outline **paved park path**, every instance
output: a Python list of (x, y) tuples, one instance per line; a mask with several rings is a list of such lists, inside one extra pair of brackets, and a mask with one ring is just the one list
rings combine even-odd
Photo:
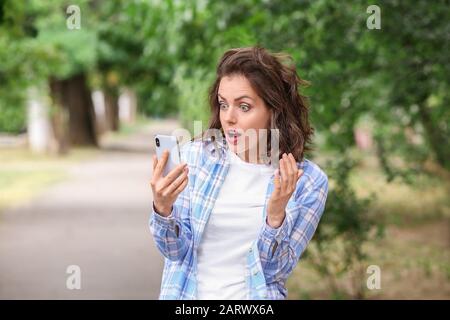
[[(147, 224), (152, 201), (148, 182), (151, 175), (151, 157), (154, 152), (152, 136), (155, 132), (169, 133), (179, 125), (174, 121), (162, 121), (158, 126), (150, 125), (120, 141), (105, 143), (98, 157), (75, 165), (70, 170), (70, 178), (64, 182), (54, 185), (36, 198), (20, 206), (0, 213), (0, 299), (157, 299), (160, 285), (163, 260), (156, 248)], [(66, 272), (68, 265), (78, 265), (81, 270), (81, 290), (68, 290), (65, 282), (69, 276)]]

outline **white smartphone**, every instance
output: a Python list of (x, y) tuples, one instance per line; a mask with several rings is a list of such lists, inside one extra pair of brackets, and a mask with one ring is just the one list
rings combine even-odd
[(165, 149), (169, 151), (169, 156), (165, 166), (163, 170), (163, 176), (165, 176), (174, 168), (181, 163), (181, 158), (180, 149), (177, 137), (169, 135), (156, 134), (154, 137), (155, 138), (156, 154), (159, 162)]

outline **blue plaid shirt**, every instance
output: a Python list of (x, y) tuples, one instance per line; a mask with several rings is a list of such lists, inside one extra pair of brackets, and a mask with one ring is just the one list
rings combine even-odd
[[(200, 243), (204, 229), (217, 197), (220, 187), (224, 181), (230, 166), (226, 151), (228, 147), (226, 141), (213, 141), (212, 138), (187, 142), (181, 149), (181, 158), (189, 167), (189, 184), (178, 196), (171, 213), (167, 218), (155, 213), (154, 206), (150, 215), (149, 226), (158, 248), (165, 258), (160, 295), (158, 299), (196, 299), (197, 249)], [(245, 275), (249, 297), (254, 300), (271, 299), (284, 299), (288, 296), (285, 283), (314, 234), (324, 209), (328, 190), (328, 180), (326, 174), (313, 162), (306, 159), (296, 165), (304, 171), (286, 208), (286, 216), (280, 228), (272, 228), (266, 222), (266, 207), (273, 190), (273, 175), (267, 189), (263, 212), (261, 212), (262, 226), (258, 237), (250, 247), (247, 254)]]

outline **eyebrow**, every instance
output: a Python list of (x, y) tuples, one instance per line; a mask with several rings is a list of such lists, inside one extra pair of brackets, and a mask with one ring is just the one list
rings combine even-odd
[[(241, 99), (246, 98), (250, 99), (254, 101), (254, 99), (249, 96), (245, 95), (238, 97), (234, 99), (234, 101), (241, 100)], [(223, 96), (218, 93), (218, 96), (222, 99), (226, 101), (227, 101)]]

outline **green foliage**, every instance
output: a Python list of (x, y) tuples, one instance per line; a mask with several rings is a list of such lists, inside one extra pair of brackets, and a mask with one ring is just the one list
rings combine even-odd
[(55, 63), (47, 70), (48, 74), (61, 79), (67, 78), (78, 73), (83, 70), (89, 69), (93, 67), (96, 61), (96, 51), (92, 49), (96, 47), (96, 37), (95, 33), (82, 29), (75, 32), (71, 30), (60, 28), (53, 30), (46, 30), (40, 33), (37, 39), (38, 43), (43, 46), (49, 46), (59, 54), (58, 59), (51, 62)]
[(19, 105), (19, 107), (9, 107), (3, 104), (7, 99), (4, 96), (0, 105), (0, 132), (14, 133), (18, 133), (24, 131), (26, 126), (26, 111), (23, 105), (23, 101), (20, 96), (17, 100), (12, 99), (8, 99), (8, 101)]
[[(431, 158), (450, 171), (450, 115), (449, 102), (450, 64), (448, 58), (450, 19), (447, 1), (436, 1), (431, 4), (425, 1), (420, 1), (412, 5), (403, 2), (393, 1), (386, 1), (382, 4), (385, 15), (383, 26), (383, 32), (375, 33), (373, 38), (379, 46), (377, 51), (378, 57), (375, 62), (384, 86), (388, 88), (388, 107), (381, 113), (373, 115), (382, 121), (388, 117), (391, 125), (396, 127), (397, 133), (385, 135), (383, 139), (379, 139), (379, 143), (387, 142), (383, 146), (387, 153), (402, 157), (407, 156), (407, 168), (411, 162), (417, 169), (424, 163), (424, 158)], [(387, 135), (391, 139), (385, 139)]]
[(176, 113), (178, 108), (176, 104), (177, 92), (172, 81), (179, 62), (177, 55), (177, 50), (183, 50), (178, 44), (183, 33), (179, 32), (179, 20), (175, 13), (175, 5), (170, 1), (158, 3), (144, 2), (135, 2), (116, 0), (102, 3), (98, 9), (98, 43), (97, 47), (98, 57), (97, 69), (99, 73), (105, 73), (112, 70), (120, 74), (120, 83), (135, 89), (140, 103), (139, 107), (144, 114), (156, 116), (162, 116)]
[[(25, 125), (25, 113), (24, 111), (25, 95), (23, 88), (27, 82), (24, 77), (18, 77), (16, 78), (9, 75), (24, 72), (23, 68), (27, 67), (20, 63), (20, 57), (9, 50), (15, 47), (7, 37), (0, 37), (0, 62), (0, 84), (0, 132), (19, 132)], [(19, 59), (16, 63), (15, 59)]]
[(193, 129), (193, 121), (201, 121), (203, 130), (207, 129), (208, 121), (209, 123), (210, 113), (208, 99), (208, 89), (213, 80), (210, 72), (200, 69), (194, 70), (192, 74), (187, 75), (184, 69), (179, 69), (174, 79), (174, 82), (180, 93), (178, 96), (177, 104), (180, 111), (180, 120), (184, 127), (190, 130), (191, 134), (194, 134)]

